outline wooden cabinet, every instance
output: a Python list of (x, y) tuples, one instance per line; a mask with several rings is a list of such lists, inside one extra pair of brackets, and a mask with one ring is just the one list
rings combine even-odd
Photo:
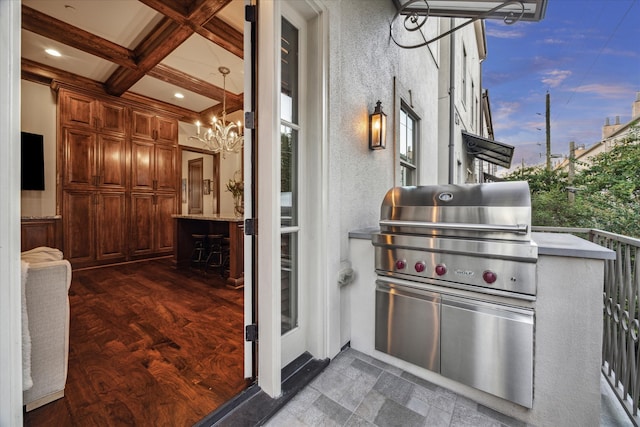
[(58, 216), (54, 217), (42, 217), (34, 218), (30, 217), (21, 219), (21, 251), (25, 251), (42, 246), (56, 248), (62, 250), (62, 234), (61, 217)]
[(105, 192), (68, 190), (63, 193), (63, 209), (64, 249), (65, 257), (76, 267), (92, 265), (101, 261), (124, 261), (126, 257), (126, 200), (124, 192)]
[(165, 117), (149, 112), (132, 109), (131, 132), (131, 137), (155, 141), (160, 143), (171, 144), (177, 144), (178, 130), (178, 120)]
[(125, 135), (126, 108), (122, 105), (106, 101), (98, 100), (96, 98), (62, 89), (59, 94), (60, 100), (60, 118), (62, 126), (67, 126), (91, 129), (97, 131), (115, 133)]
[(102, 135), (88, 130), (72, 128), (63, 128), (63, 154), (64, 158), (63, 187), (68, 188), (107, 188), (124, 190), (126, 185), (125, 158), (126, 142), (123, 137), (112, 135)]
[(165, 145), (143, 140), (137, 140), (133, 139), (131, 145), (131, 175), (132, 191), (139, 191), (143, 190), (152, 191), (176, 191), (178, 174), (177, 165), (177, 147)]
[(176, 212), (176, 205), (177, 199), (176, 194), (168, 193), (132, 193), (131, 198), (131, 228), (130, 232), (131, 240), (131, 253), (136, 256), (149, 254), (172, 253), (174, 236), (172, 215)]
[(177, 192), (179, 177), (177, 158), (178, 120), (134, 105), (129, 101), (122, 101), (104, 96), (93, 96), (61, 87), (59, 91), (60, 178), (63, 221), (64, 253), (74, 267), (97, 265), (172, 253), (174, 236), (172, 216), (177, 210)]

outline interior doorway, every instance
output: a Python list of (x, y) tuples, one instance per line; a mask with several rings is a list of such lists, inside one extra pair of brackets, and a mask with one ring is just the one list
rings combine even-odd
[(188, 214), (203, 214), (203, 157), (188, 161)]

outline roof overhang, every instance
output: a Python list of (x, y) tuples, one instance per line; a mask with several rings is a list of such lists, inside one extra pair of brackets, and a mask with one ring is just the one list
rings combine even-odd
[(454, 17), (484, 19), (496, 19), (522, 21), (539, 21), (543, 19), (546, 11), (547, 0), (513, 0), (509, 1), (479, 0), (393, 0), (398, 11), (405, 15), (414, 13), (422, 16)]
[(511, 165), (514, 151), (514, 147), (509, 145), (488, 139), (462, 131), (463, 142), (467, 153), (479, 159), (509, 169)]

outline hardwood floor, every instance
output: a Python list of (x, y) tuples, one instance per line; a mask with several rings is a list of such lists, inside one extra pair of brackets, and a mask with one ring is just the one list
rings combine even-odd
[(74, 271), (70, 291), (70, 333), (69, 366), (65, 397), (25, 414), (24, 426), (190, 426), (247, 387), (243, 376), (243, 291), (227, 289), (219, 276), (212, 274), (203, 277), (199, 272), (173, 269), (169, 259), (165, 259), (78, 271)]

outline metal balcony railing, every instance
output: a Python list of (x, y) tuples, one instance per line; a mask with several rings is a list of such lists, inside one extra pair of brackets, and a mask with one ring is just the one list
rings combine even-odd
[(639, 319), (640, 285), (640, 259), (639, 255), (640, 243), (639, 239), (595, 229), (543, 227), (532, 227), (533, 231), (560, 232), (575, 234), (616, 252), (616, 260), (605, 260), (603, 287), (603, 331), (602, 354), (602, 372), (635, 426), (640, 425), (639, 409), (640, 401), (640, 356), (639, 345), (640, 323)]

